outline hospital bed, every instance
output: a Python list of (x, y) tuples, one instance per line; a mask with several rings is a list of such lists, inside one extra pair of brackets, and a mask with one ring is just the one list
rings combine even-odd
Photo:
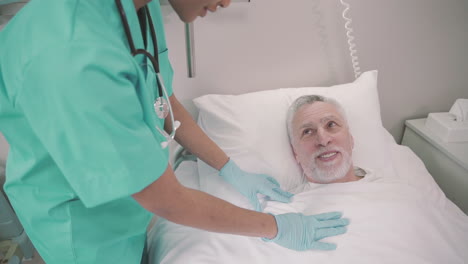
[[(375, 176), (375, 180), (322, 185), (304, 192), (297, 192), (291, 203), (285, 204), (268, 200), (262, 197), (264, 212), (272, 213), (301, 212), (305, 214), (316, 214), (333, 211), (340, 211), (351, 221), (346, 234), (323, 239), (338, 245), (335, 251), (313, 251), (297, 252), (255, 238), (208, 232), (175, 224), (159, 218), (148, 233), (148, 251), (150, 264), (163, 263), (169, 264), (188, 263), (266, 263), (270, 264), (303, 263), (468, 263), (468, 217), (446, 197), (430, 175), (421, 161), (409, 148), (397, 144), (393, 138), (382, 126), (377, 86), (377, 71), (364, 72), (355, 82), (328, 87), (310, 87), (277, 89), (238, 95), (206, 95), (193, 100), (199, 111), (198, 123), (221, 148), (244, 169), (251, 172), (266, 173), (276, 178), (284, 189), (292, 191), (305, 182), (291, 152), (285, 125), (287, 108), (294, 99), (304, 94), (319, 94), (335, 98), (344, 107), (355, 143), (353, 154), (354, 165), (367, 169)], [(246, 199), (236, 192), (218, 176), (216, 171), (201, 161), (179, 157), (176, 172), (179, 181), (187, 187), (204, 191), (241, 207), (252, 208)]]

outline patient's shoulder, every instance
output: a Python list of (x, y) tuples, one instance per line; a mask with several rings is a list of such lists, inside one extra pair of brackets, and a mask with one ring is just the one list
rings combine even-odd
[(295, 187), (288, 191), (294, 194), (298, 194), (305, 191), (309, 190), (310, 186), (307, 181), (303, 183), (302, 183), (299, 185)]

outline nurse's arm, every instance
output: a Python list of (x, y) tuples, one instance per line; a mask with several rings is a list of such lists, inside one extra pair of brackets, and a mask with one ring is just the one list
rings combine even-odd
[(179, 224), (214, 232), (226, 233), (249, 236), (258, 237), (274, 238), (277, 233), (277, 227), (275, 218), (271, 215), (244, 209), (233, 205), (223, 200), (199, 191), (187, 188), (180, 184), (177, 180), (170, 165), (163, 175), (151, 184), (141, 191), (133, 195), (134, 199), (143, 207), (149, 211), (172, 222)]
[[(226, 164), (229, 159), (225, 152), (217, 146), (217, 144), (211, 140), (197, 124), (193, 119), (190, 114), (178, 100), (174, 94), (169, 98), (171, 103), (175, 119), (180, 121), (181, 125), (176, 134), (175, 140), (186, 149), (215, 169), (219, 170)], [(165, 127), (166, 131), (172, 131), (170, 121), (165, 123)]]

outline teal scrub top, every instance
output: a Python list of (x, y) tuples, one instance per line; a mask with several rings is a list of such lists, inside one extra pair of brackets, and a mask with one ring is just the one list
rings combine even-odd
[[(47, 264), (96, 263), (140, 263), (146, 237), (146, 229), (152, 215), (138, 204), (131, 195), (140, 191), (160, 177), (168, 165), (168, 151), (161, 149), (160, 144), (164, 139), (154, 127), (164, 125), (154, 112), (153, 103), (158, 94), (155, 79), (143, 58), (131, 55), (120, 17), (114, 0), (31, 0), (10, 22), (0, 34), (0, 129), (9, 143), (5, 190), (28, 235)], [(172, 94), (173, 71), (169, 63), (159, 2), (155, 0), (149, 6), (157, 34), (161, 71), (168, 93)], [(143, 38), (133, 0), (122, 0), (136, 47), (144, 48)], [(148, 41), (146, 49), (153, 54), (150, 34), (146, 32)]]

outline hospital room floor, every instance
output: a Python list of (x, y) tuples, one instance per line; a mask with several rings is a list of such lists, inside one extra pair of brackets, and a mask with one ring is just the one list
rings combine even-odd
[(35, 249), (34, 254), (34, 255), (32, 259), (30, 260), (25, 260), (21, 263), (24, 264), (45, 264), (45, 263)]

